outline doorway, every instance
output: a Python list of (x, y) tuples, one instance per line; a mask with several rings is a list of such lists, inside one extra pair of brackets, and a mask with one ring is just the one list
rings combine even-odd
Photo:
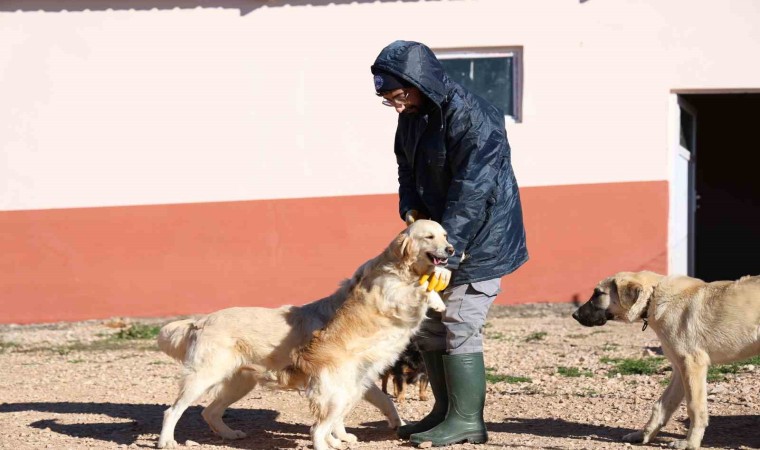
[(679, 112), (680, 143), (689, 147), (690, 158), (686, 202), (688, 238), (687, 274), (709, 281), (736, 279), (745, 275), (760, 275), (760, 163), (760, 93), (678, 93)]

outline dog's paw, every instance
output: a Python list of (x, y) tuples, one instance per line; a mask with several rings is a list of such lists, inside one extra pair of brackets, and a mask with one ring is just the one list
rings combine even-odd
[(622, 441), (630, 443), (646, 443), (644, 440), (644, 432), (642, 431), (638, 431), (631, 433), (627, 434), (622, 437)]
[(168, 448), (177, 448), (178, 444), (177, 443), (174, 439), (168, 439), (164, 440), (159, 440), (157, 444), (157, 448), (161, 449)]
[(353, 443), (358, 442), (358, 440), (357, 436), (351, 433), (346, 433), (338, 437), (343, 441), (349, 443)]
[(397, 430), (402, 426), (406, 425), (406, 422), (404, 421), (400, 418), (394, 418), (395, 420), (388, 419), (388, 426), (393, 430)]
[(335, 449), (341, 450), (345, 448), (343, 442), (339, 439), (329, 434), (326, 438), (326, 442), (327, 444), (330, 448)]
[(671, 442), (668, 446), (669, 448), (680, 449), (696, 450), (700, 448), (700, 445), (690, 445), (688, 441), (686, 440), (676, 440)]
[(313, 441), (313, 449), (316, 450), (329, 450), (332, 448), (331, 447), (326, 441), (322, 440), (323, 441)]
[(446, 306), (438, 293), (432, 290), (428, 295), (428, 303), (429, 307), (435, 311), (439, 312), (443, 312), (446, 310)]
[(221, 431), (219, 434), (223, 439), (228, 440), (235, 440), (242, 439), (247, 437), (246, 433), (240, 430), (238, 430), (230, 429), (229, 431), (222, 433)]

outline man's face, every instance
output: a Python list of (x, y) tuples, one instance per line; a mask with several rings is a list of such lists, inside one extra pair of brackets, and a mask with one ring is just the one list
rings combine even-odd
[(382, 96), (386, 102), (383, 103), (394, 108), (397, 113), (414, 113), (419, 111), (423, 103), (423, 97), (419, 89), (412, 87), (408, 88), (398, 89), (384, 93)]

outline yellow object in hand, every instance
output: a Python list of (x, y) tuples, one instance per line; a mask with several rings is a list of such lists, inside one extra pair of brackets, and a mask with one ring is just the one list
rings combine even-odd
[(428, 292), (433, 291), (433, 290), (438, 291), (437, 287), (439, 283), (439, 277), (436, 273), (429, 281), (429, 283), (427, 289)]
[(436, 274), (430, 279), (430, 274), (426, 274), (420, 277), (419, 284), (422, 285), (426, 283), (424, 282), (428, 282), (428, 286), (426, 290), (429, 292), (434, 290), (437, 292), (443, 291), (447, 286), (449, 284), (442, 281)]

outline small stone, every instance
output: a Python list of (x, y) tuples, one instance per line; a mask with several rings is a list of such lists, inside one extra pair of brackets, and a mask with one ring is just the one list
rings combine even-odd
[(418, 445), (418, 448), (430, 448), (432, 447), (432, 443), (431, 441), (427, 441)]
[(192, 446), (199, 446), (200, 444), (194, 441), (190, 440), (186, 440), (185, 445), (189, 447)]

